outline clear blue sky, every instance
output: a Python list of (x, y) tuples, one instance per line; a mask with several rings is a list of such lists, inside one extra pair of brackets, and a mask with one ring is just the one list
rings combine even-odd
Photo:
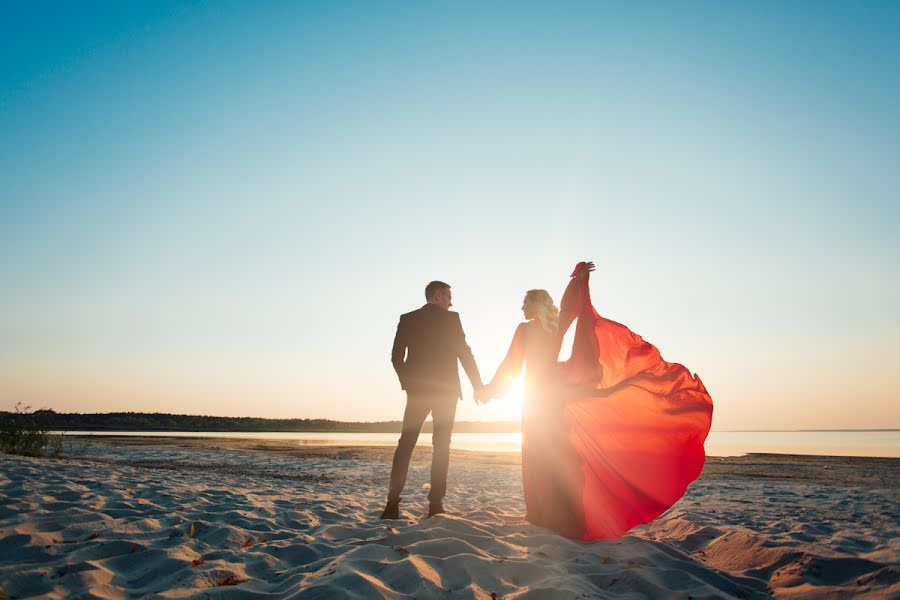
[[(516, 326), (523, 291), (544, 286), (557, 298), (575, 261), (594, 259), (593, 296), (600, 313), (626, 324), (702, 377), (716, 402), (714, 428), (900, 427), (900, 235), (900, 2), (585, 3), (3, 2), (0, 14), (0, 405), (24, 402), (63, 411), (121, 410), (371, 420), (401, 418), (403, 398), (387, 358), (398, 315), (421, 305), (423, 285), (435, 277), (449, 282), (484, 377), (494, 373)], [(460, 419), (506, 419), (516, 414), (512, 400), (478, 408), (469, 399), (459, 408)]]

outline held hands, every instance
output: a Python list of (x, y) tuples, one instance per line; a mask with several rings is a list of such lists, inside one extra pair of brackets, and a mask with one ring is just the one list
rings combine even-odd
[(477, 404), (487, 405), (491, 398), (489, 386), (482, 385), (474, 390), (474, 399)]

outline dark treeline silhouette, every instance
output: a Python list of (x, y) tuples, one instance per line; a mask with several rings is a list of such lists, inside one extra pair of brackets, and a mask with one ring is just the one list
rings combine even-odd
[[(22, 420), (28, 418), (37, 418), (48, 430), (73, 431), (185, 431), (208, 432), (340, 432), (397, 433), (401, 431), (402, 421), (366, 422), (345, 422), (322, 419), (271, 419), (247, 417), (226, 417), (129, 412), (119, 413), (58, 413), (53, 410), (43, 409), (27, 415), (0, 411), (0, 419)], [(519, 432), (518, 422), (459, 422), (454, 429), (458, 432), (488, 432), (492, 433)], [(424, 431), (431, 432), (431, 422), (425, 425)]]

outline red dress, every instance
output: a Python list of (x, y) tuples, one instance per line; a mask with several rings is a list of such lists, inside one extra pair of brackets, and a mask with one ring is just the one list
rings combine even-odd
[[(704, 443), (711, 424), (712, 401), (701, 381), (680, 364), (664, 362), (656, 348), (620, 324), (601, 317), (591, 305), (587, 276), (575, 277), (584, 263), (578, 264), (561, 302), (559, 331), (547, 334), (537, 320), (518, 326), (510, 348), (491, 385), (503, 389), (526, 367), (522, 430), (523, 483), (528, 521), (574, 539), (616, 539), (635, 526), (653, 520), (676, 502), (702, 470), (705, 458)], [(575, 319), (577, 323), (571, 359), (557, 363), (564, 333)]]

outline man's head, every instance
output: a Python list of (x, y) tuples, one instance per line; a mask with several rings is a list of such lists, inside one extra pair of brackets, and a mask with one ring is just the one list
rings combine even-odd
[(436, 305), (444, 310), (448, 310), (452, 306), (451, 297), (452, 299), (450, 285), (440, 281), (432, 281), (425, 287), (425, 294), (427, 302)]

